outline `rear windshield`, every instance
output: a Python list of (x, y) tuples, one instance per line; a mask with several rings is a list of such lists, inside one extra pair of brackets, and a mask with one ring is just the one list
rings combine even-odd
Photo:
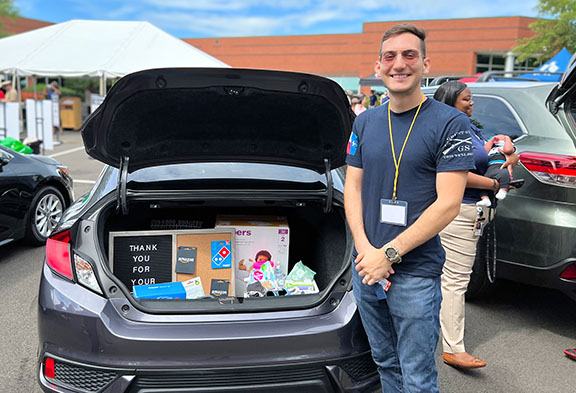
[[(268, 164), (236, 163), (194, 163), (190, 164), (167, 165), (155, 167), (143, 168), (128, 175), (128, 182), (147, 183), (170, 182), (185, 180), (211, 180), (224, 179), (247, 180), (264, 180), (286, 182), (309, 183), (326, 183), (326, 176), (308, 169)], [(91, 194), (91, 198), (100, 198), (117, 188), (118, 178), (118, 169), (111, 167), (106, 167)], [(334, 179), (335, 187), (340, 188), (342, 184), (340, 177), (335, 174)]]

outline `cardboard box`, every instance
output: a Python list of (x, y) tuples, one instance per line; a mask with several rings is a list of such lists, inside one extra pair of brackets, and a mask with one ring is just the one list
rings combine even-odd
[(151, 285), (135, 286), (133, 288), (133, 294), (134, 298), (141, 299), (186, 299), (186, 292), (182, 283), (180, 282), (172, 282), (168, 283), (163, 283)]
[(234, 251), (233, 260), (235, 280), (235, 290), (237, 296), (242, 296), (246, 289), (247, 283), (246, 279), (249, 277), (252, 266), (258, 259), (263, 260), (269, 259), (275, 264), (274, 271), (277, 263), (281, 272), (285, 277), (288, 272), (289, 250), (289, 227), (285, 217), (269, 216), (217, 216), (215, 228), (220, 229), (234, 227)]

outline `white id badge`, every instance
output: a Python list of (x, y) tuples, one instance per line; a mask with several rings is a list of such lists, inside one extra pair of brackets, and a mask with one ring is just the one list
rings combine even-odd
[(407, 202), (398, 200), (394, 201), (387, 199), (381, 199), (381, 203), (380, 222), (394, 225), (403, 226), (407, 226)]

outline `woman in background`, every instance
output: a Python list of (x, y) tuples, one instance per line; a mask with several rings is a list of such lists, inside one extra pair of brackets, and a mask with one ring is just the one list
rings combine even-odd
[[(465, 295), (470, 279), (475, 258), (477, 243), (479, 236), (475, 229), (475, 223), (478, 218), (484, 218), (486, 224), (493, 214), (492, 208), (475, 206), (480, 199), (482, 190), (498, 191), (499, 185), (497, 180), (483, 176), (488, 166), (488, 153), (485, 147), (486, 141), (481, 132), (477, 127), (472, 124), (470, 131), (476, 169), (468, 172), (467, 187), (465, 191), (459, 214), (440, 234), (441, 241), (446, 253), (446, 260), (443, 268), (442, 281), (442, 293), (443, 297), (440, 313), (440, 321), (443, 339), (443, 362), (457, 368), (468, 369), (486, 367), (486, 362), (466, 352), (464, 344), (465, 312)], [(474, 103), (471, 92), (466, 84), (456, 81), (450, 81), (440, 86), (433, 98), (455, 108), (472, 117)], [(518, 161), (518, 156), (514, 154), (506, 155), (506, 161), (502, 166), (514, 168)]]

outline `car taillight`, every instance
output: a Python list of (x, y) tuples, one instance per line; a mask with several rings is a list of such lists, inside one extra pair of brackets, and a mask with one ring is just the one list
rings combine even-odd
[(548, 184), (571, 187), (576, 187), (576, 156), (571, 156), (554, 154), (531, 152), (523, 152), (519, 154), (520, 162), (540, 181)]
[(70, 231), (65, 231), (63, 232), (57, 233), (49, 237), (46, 244), (46, 262), (51, 269), (61, 275), (73, 281), (72, 265), (70, 248), (71, 236)]
[(570, 264), (568, 267), (563, 270), (560, 276), (561, 278), (571, 280), (576, 280), (576, 264)]

